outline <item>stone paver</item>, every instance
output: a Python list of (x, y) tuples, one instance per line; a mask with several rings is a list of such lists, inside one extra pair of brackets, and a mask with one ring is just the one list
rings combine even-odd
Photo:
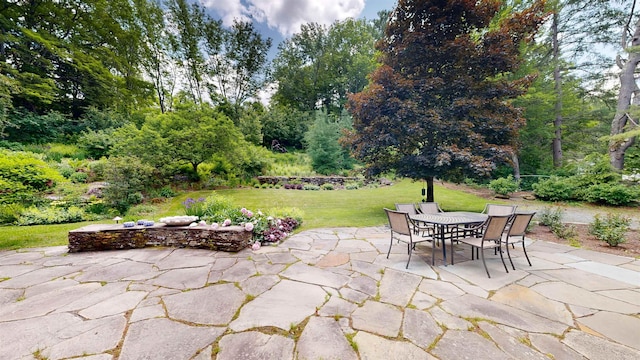
[(499, 258), (487, 252), (487, 263), (493, 278), (487, 278), (481, 262), (468, 260), (468, 249), (460, 247), (455, 251), (456, 265), (443, 266), (440, 248), (436, 253), (436, 266), (432, 268), (430, 247), (418, 246), (407, 269), (405, 247), (394, 245), (388, 260), (389, 233), (386, 227), (304, 230), (279, 245), (231, 253), (202, 250), (158, 248), (68, 254), (65, 247), (0, 251), (0, 359), (60, 359), (81, 358), (91, 360), (122, 359), (341, 359), (568, 359), (640, 359), (638, 331), (640, 327), (640, 261), (529, 239), (527, 247), (533, 266), (529, 267), (520, 251), (514, 251), (516, 269), (506, 273)]

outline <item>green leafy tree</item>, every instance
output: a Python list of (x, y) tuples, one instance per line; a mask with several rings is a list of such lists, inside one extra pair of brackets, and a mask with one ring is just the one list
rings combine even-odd
[(315, 171), (321, 174), (326, 175), (334, 174), (342, 169), (351, 168), (352, 162), (348, 152), (343, 149), (339, 142), (343, 128), (349, 128), (351, 124), (345, 120), (341, 122), (330, 116), (325, 113), (318, 113), (313, 124), (305, 136), (306, 149), (312, 161), (312, 166)]
[(274, 141), (286, 147), (294, 147), (299, 149), (303, 149), (303, 141), (304, 135), (313, 121), (312, 115), (308, 112), (301, 111), (287, 106), (277, 105), (272, 105), (267, 112), (263, 113), (259, 119), (262, 126), (262, 130), (263, 144), (268, 147), (271, 147)]
[(433, 201), (433, 177), (447, 178), (486, 175), (499, 163), (508, 161), (517, 139), (517, 131), (525, 123), (520, 111), (508, 101), (524, 93), (531, 78), (511, 79), (507, 76), (517, 70), (521, 62), (520, 49), (522, 43), (531, 39), (544, 17), (544, 2), (536, 2), (533, 6), (522, 11), (504, 14), (493, 22), (500, 9), (501, 1), (468, 2), (440, 0), (424, 1), (400, 0), (386, 29), (385, 38), (376, 45), (382, 53), (381, 60), (383, 64), (372, 74), (369, 86), (362, 92), (349, 97), (349, 109), (354, 118), (354, 131), (346, 140), (351, 143), (356, 157), (366, 163), (369, 174), (377, 174), (394, 169), (399, 175), (415, 179), (427, 179), (427, 201)]
[(347, 19), (333, 24), (328, 28), (315, 23), (303, 24), (300, 31), (281, 44), (273, 65), (273, 80), (279, 84), (273, 98), (276, 103), (309, 112), (319, 109), (332, 113), (340, 114), (346, 102), (348, 93), (360, 91), (367, 83), (366, 77), (375, 67), (374, 55), (375, 27), (364, 20)]
[(162, 113), (171, 108), (173, 91), (175, 84), (175, 79), (174, 69), (170, 63), (171, 53), (171, 45), (169, 41), (169, 36), (164, 21), (164, 13), (160, 0), (133, 0), (135, 15), (140, 29), (141, 47), (139, 62), (146, 75), (150, 78), (155, 91), (158, 104)]
[(195, 175), (199, 165), (217, 155), (224, 157), (235, 152), (238, 141), (243, 139), (242, 135), (227, 117), (206, 106), (199, 109), (193, 104), (180, 106), (173, 112), (149, 116), (140, 130), (131, 124), (118, 129), (114, 135), (116, 142), (111, 153), (123, 156), (135, 156), (140, 158), (146, 163), (162, 168), (168, 164), (190, 164)]
[(265, 76), (268, 52), (272, 44), (271, 38), (263, 39), (261, 34), (257, 32), (251, 22), (234, 20), (233, 26), (222, 34), (222, 44), (221, 54), (215, 53), (211, 57), (209, 73), (215, 86), (210, 92), (218, 94), (223, 102), (228, 103), (233, 111), (231, 117), (236, 123), (241, 115), (242, 105), (249, 99), (256, 99), (259, 91), (263, 86), (266, 80)]
[(204, 39), (204, 31), (212, 26), (216, 29), (210, 31), (219, 31), (220, 23), (213, 21), (206, 15), (203, 7), (197, 3), (190, 3), (186, 0), (168, 0), (167, 2), (169, 21), (169, 38), (175, 59), (178, 64), (184, 64), (184, 75), (187, 81), (190, 96), (192, 101), (199, 105), (203, 103), (203, 96), (204, 84), (203, 76), (205, 72), (205, 67), (201, 43)]

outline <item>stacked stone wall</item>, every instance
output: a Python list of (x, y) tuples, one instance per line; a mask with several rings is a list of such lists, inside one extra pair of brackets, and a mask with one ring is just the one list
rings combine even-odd
[(182, 227), (168, 227), (161, 224), (150, 227), (139, 226), (131, 228), (125, 228), (121, 225), (103, 225), (97, 224), (70, 231), (68, 235), (69, 245), (69, 252), (109, 250), (140, 248), (151, 246), (164, 246), (184, 248), (200, 248), (218, 251), (237, 252), (247, 247), (252, 239), (252, 233), (239, 226), (233, 226), (214, 229), (208, 226)]

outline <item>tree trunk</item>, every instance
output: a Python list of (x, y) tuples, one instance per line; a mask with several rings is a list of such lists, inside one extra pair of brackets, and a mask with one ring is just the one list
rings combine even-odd
[(562, 125), (563, 121), (562, 114), (562, 109), (563, 105), (562, 98), (562, 79), (559, 55), (560, 51), (559, 46), (559, 34), (558, 25), (559, 9), (556, 9), (553, 14), (552, 31), (552, 40), (553, 54), (554, 70), (553, 74), (554, 78), (556, 99), (554, 113), (554, 136), (552, 146), (553, 162), (553, 166), (557, 168), (561, 167), (563, 162), (562, 145)]
[(432, 176), (430, 176), (426, 178), (427, 187), (426, 202), (434, 202), (434, 177)]
[(514, 176), (515, 181), (519, 183), (521, 176), (519, 165), (519, 159), (517, 154), (514, 150), (511, 154)]
[[(640, 19), (635, 25), (634, 35), (628, 48), (623, 40), (623, 46), (628, 52), (628, 58), (624, 64), (618, 58), (618, 64), (622, 70), (620, 76), (620, 90), (617, 102), (616, 113), (611, 126), (611, 136), (621, 134), (629, 130), (638, 123), (638, 119), (635, 119), (635, 123), (631, 121), (631, 116), (629, 109), (631, 105), (640, 106), (640, 90), (636, 81), (634, 74), (640, 63), (640, 53), (637, 49), (640, 45)], [(609, 143), (609, 150), (610, 162), (613, 168), (621, 171), (624, 167), (624, 158), (626, 150), (635, 143), (636, 137), (631, 137), (621, 140), (611, 140)]]

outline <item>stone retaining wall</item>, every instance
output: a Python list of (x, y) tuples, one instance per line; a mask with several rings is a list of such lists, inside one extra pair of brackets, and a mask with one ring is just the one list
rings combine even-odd
[(214, 229), (208, 226), (182, 227), (169, 227), (162, 224), (158, 224), (151, 227), (138, 226), (131, 228), (125, 228), (121, 225), (96, 224), (70, 231), (68, 235), (69, 245), (69, 252), (125, 249), (140, 248), (151, 246), (165, 246), (185, 248), (200, 248), (218, 251), (236, 252), (245, 248), (251, 243), (252, 233), (239, 226), (233, 226)]
[(331, 177), (329, 176), (325, 177), (321, 176), (311, 177), (289, 176), (259, 176), (258, 181), (262, 184), (279, 184), (302, 183), (311, 184), (320, 186), (326, 183), (329, 183), (335, 185), (343, 185), (346, 183), (362, 181), (368, 184), (368, 181), (361, 178), (355, 177), (343, 177), (337, 176)]

